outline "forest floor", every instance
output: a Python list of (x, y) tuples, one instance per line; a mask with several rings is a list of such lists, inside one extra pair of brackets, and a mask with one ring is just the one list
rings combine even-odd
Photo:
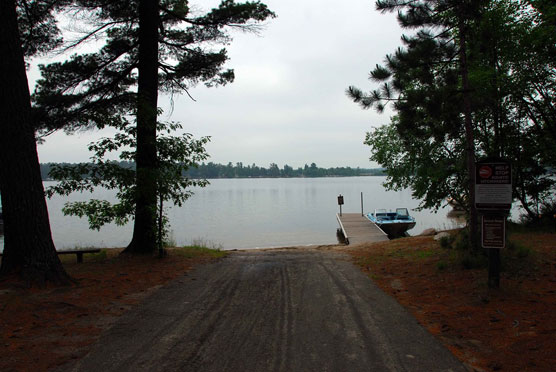
[(11, 281), (0, 282), (0, 371), (47, 371), (84, 356), (103, 331), (108, 328), (125, 312), (138, 304), (151, 293), (170, 281), (185, 274), (195, 266), (219, 258), (227, 253), (200, 248), (180, 248), (168, 250), (168, 257), (161, 259), (145, 256), (136, 257), (119, 254), (123, 249), (103, 249), (99, 254), (84, 254), (83, 263), (76, 263), (75, 255), (64, 255), (60, 257), (68, 274), (78, 282), (74, 286), (24, 289)]
[[(499, 290), (488, 289), (486, 268), (467, 269), (463, 266), (480, 265), (480, 260), (473, 261), (454, 248), (444, 248), (431, 237), (414, 237), (352, 247), (339, 246), (330, 248), (350, 253), (354, 261), (386, 292), (394, 297), (416, 317), (419, 322), (451, 350), (472, 371), (550, 371), (556, 363), (556, 234), (523, 233), (511, 235), (511, 249), (503, 250), (504, 266)], [(194, 266), (212, 260), (225, 253), (205, 250), (172, 249), (166, 259), (119, 256), (119, 250), (110, 249), (97, 254), (85, 255), (83, 263), (77, 264), (74, 257), (62, 257), (65, 268), (77, 282), (75, 286), (26, 290), (9, 281), (0, 282), (0, 371), (26, 371), (49, 370), (85, 355), (103, 331), (108, 328), (126, 311), (140, 303), (145, 297), (171, 280), (185, 274)]]
[[(431, 237), (413, 237), (360, 246), (350, 249), (356, 263), (386, 292), (396, 298), (398, 302), (408, 309), (429, 332), (438, 337), (447, 348), (471, 370), (482, 371), (554, 371), (556, 363), (556, 233), (523, 233), (510, 235), (509, 247), (502, 251), (503, 268), (499, 289), (488, 289), (488, 275), (485, 258), (471, 258), (454, 248), (444, 248)], [(471, 266), (484, 266), (477, 269)]]

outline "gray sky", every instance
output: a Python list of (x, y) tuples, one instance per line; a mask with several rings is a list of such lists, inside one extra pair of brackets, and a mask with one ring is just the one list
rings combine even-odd
[[(373, 87), (367, 79), (369, 71), (400, 45), (401, 31), (393, 14), (381, 14), (374, 9), (374, 0), (263, 0), (279, 17), (268, 22), (260, 35), (233, 33), (234, 41), (227, 47), (230, 60), (227, 67), (235, 69), (235, 82), (224, 87), (210, 88), (199, 86), (190, 91), (196, 102), (191, 101), (186, 95), (174, 97), (174, 109), (171, 113), (168, 97), (161, 96), (159, 101), (165, 112), (161, 119), (181, 122), (185, 131), (198, 136), (212, 136), (212, 141), (207, 147), (211, 161), (218, 163), (237, 162), (267, 166), (272, 162), (297, 167), (314, 162), (321, 167), (349, 166), (354, 167), (376, 167), (368, 160), (371, 149), (363, 144), (366, 132), (389, 121), (390, 113), (378, 114), (371, 110), (363, 110), (347, 98), (344, 91), (350, 84), (368, 90)], [(45, 144), (38, 146), (40, 162), (79, 162), (88, 160), (87, 144), (100, 137), (112, 135), (110, 130), (81, 133), (70, 136), (60, 133), (50, 136)], [(194, 1), (205, 7), (216, 5), (218, 1)]]

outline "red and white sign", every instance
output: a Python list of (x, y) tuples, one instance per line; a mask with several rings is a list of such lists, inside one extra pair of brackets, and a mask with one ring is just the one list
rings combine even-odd
[(484, 179), (487, 179), (491, 177), (492, 175), (492, 168), (489, 166), (484, 165), (479, 168), (479, 176)]
[(497, 161), (481, 161), (476, 163), (475, 205), (477, 209), (481, 210), (502, 211), (510, 210), (512, 202), (512, 175), (510, 162), (499, 160)]

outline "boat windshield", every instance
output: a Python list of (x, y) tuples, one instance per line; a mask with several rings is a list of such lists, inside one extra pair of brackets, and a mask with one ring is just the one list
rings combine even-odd
[(409, 214), (407, 208), (398, 208), (397, 207), (396, 212), (399, 216), (409, 216)]

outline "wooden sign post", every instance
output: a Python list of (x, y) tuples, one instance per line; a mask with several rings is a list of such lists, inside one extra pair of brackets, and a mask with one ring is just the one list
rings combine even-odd
[(342, 216), (342, 206), (344, 203), (344, 199), (342, 195), (340, 194), (338, 197), (338, 204), (340, 207), (340, 216)]
[(505, 247), (505, 225), (507, 216), (511, 208), (512, 200), (512, 175), (511, 164), (506, 160), (494, 158), (490, 158), (476, 162), (475, 206), (482, 215), (481, 234), (481, 240), (483, 248), (489, 249), (489, 268), (488, 285), (492, 288), (498, 288), (500, 280), (500, 249)]

